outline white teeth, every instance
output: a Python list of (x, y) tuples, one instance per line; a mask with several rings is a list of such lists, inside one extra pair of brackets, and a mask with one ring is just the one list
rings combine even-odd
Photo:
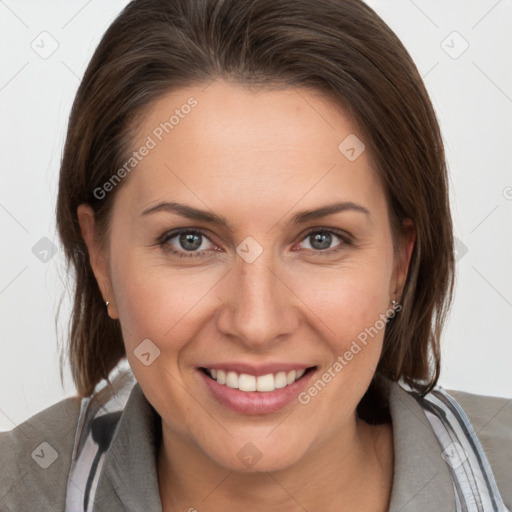
[(231, 371), (227, 373), (226, 378), (226, 385), (231, 388), (236, 389), (234, 388), (238, 388), (238, 376), (235, 372)]
[(275, 377), (275, 388), (278, 389), (285, 387), (287, 385), (286, 372), (282, 371), (283, 372), (278, 372)]
[(294, 369), (287, 374), (287, 383), (288, 385), (292, 384), (295, 380), (296, 373)]
[(256, 379), (256, 390), (262, 392), (266, 392), (275, 390), (274, 377), (271, 373), (266, 375), (260, 376)]
[(268, 374), (258, 377), (247, 374), (238, 374), (233, 371), (226, 372), (222, 370), (210, 369), (209, 372), (212, 378), (216, 380), (219, 384), (224, 384), (231, 388), (247, 392), (259, 391), (260, 392), (267, 392), (286, 387), (294, 382), (304, 375), (306, 369), (297, 370), (293, 370), (289, 372), (281, 371), (274, 374)]
[(256, 377), (251, 375), (245, 374), (240, 374), (238, 378), (238, 388), (242, 391), (256, 391)]

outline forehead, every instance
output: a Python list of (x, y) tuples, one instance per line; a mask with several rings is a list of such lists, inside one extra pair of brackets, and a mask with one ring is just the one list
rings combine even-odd
[(203, 197), (206, 204), (229, 199), (249, 207), (261, 208), (266, 200), (277, 208), (291, 207), (293, 202), (306, 195), (313, 199), (321, 195), (322, 200), (336, 199), (374, 201), (380, 187), (365, 150), (355, 159), (347, 157), (347, 145), (354, 147), (357, 155), (361, 150), (364, 137), (339, 105), (320, 93), (307, 89), (288, 88), (279, 90), (250, 89), (243, 85), (217, 80), (207, 86), (183, 88), (167, 94), (149, 108), (139, 123), (134, 149), (151, 146), (132, 172), (125, 195), (129, 194), (131, 201), (144, 206), (159, 200), (171, 200), (173, 195), (185, 193), (196, 202)]

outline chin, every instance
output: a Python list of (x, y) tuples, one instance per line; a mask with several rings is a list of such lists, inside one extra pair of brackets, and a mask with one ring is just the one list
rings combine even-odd
[(242, 439), (235, 440), (230, 437), (229, 446), (215, 446), (205, 450), (206, 455), (215, 463), (231, 471), (239, 473), (256, 473), (281, 471), (296, 465), (303, 457), (307, 450), (307, 446), (303, 446), (290, 436), (284, 441), (277, 437), (272, 440), (267, 431), (260, 438), (250, 442), (250, 437), (246, 436)]

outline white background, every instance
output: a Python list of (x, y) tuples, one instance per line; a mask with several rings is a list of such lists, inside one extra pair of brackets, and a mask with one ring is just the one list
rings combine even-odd
[[(64, 319), (70, 315), (70, 297), (64, 293), (66, 273), (62, 253), (56, 234), (54, 215), (60, 157), (72, 101), (85, 67), (106, 28), (126, 2), (122, 1), (44, 1), (0, 0), (0, 66), (0, 227), (2, 235), (0, 277), (0, 430), (8, 430), (39, 411), (75, 392), (67, 368), (63, 388), (60, 382), (57, 337), (64, 334)], [(485, 394), (512, 397), (512, 83), (512, 2), (508, 0), (370, 0), (370, 4), (395, 31), (415, 60), (433, 101), (444, 136), (451, 179), (451, 194), (455, 233), (461, 244), (455, 301), (443, 341), (443, 367), (440, 383), (447, 388)], [(44, 264), (32, 252), (33, 246), (45, 236), (58, 246), (58, 253)], [(50, 48), (50, 36), (39, 36), (45, 30), (59, 44), (55, 52), (44, 60), (30, 46), (46, 37), (45, 48)], [(60, 330), (56, 331), (55, 319), (58, 302), (63, 297)], [(452, 32), (457, 31), (470, 47), (457, 58), (450, 57), (463, 48), (464, 41)]]

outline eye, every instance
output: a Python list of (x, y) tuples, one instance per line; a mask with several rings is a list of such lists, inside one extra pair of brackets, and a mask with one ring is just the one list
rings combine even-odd
[(215, 247), (204, 233), (198, 230), (182, 229), (180, 230), (167, 233), (159, 240), (160, 246), (166, 251), (181, 257), (191, 257), (200, 256), (212, 249), (209, 244)]
[[(342, 232), (331, 228), (315, 228), (314, 230), (310, 230), (305, 236), (302, 243), (306, 242), (306, 249), (310, 249), (316, 252), (326, 252), (330, 254), (338, 251), (351, 244), (350, 238)], [(335, 247), (331, 246), (335, 242)]]
[[(207, 256), (209, 252), (219, 250), (202, 231), (193, 229), (181, 229), (166, 233), (157, 241), (161, 248), (166, 252), (179, 257), (194, 257)], [(320, 255), (328, 254), (332, 254), (343, 249), (353, 244), (350, 237), (344, 232), (330, 228), (316, 228), (309, 231), (302, 239), (302, 243), (307, 242), (305, 247), (302, 247)], [(330, 247), (334, 243), (334, 247)]]

